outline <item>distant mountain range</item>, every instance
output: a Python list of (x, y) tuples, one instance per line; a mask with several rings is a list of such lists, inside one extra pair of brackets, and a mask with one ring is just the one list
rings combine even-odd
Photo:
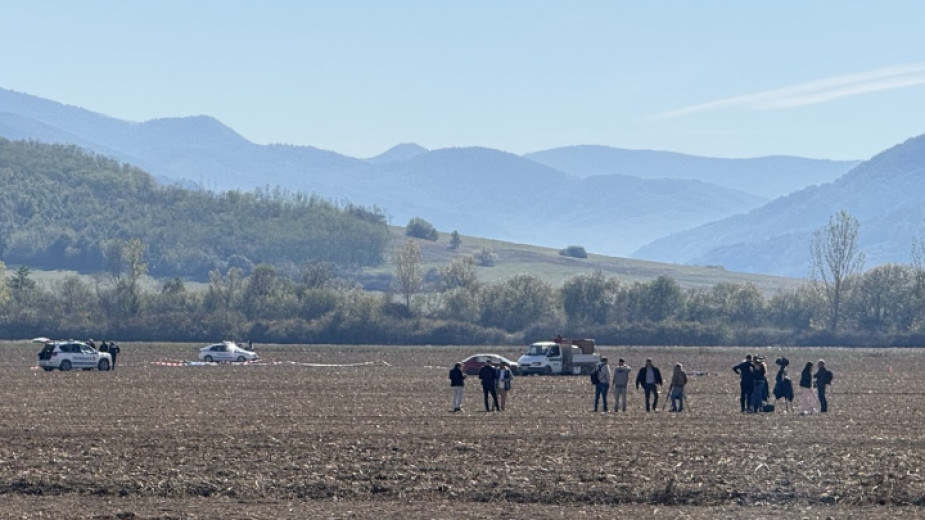
[[(131, 122), (0, 88), (0, 137), (69, 143), (142, 167), (164, 183), (194, 184), (212, 190), (271, 188), (316, 193), (324, 198), (381, 207), (396, 225), (403, 225), (414, 216), (424, 218), (443, 231), (559, 248), (577, 244), (594, 253), (681, 262), (721, 264), (730, 269), (781, 273), (781, 266), (803, 260), (757, 262), (735, 261), (735, 253), (723, 257), (714, 252), (725, 246), (786, 236), (788, 231), (744, 226), (720, 243), (718, 235), (692, 245), (683, 240), (685, 231), (741, 218), (733, 216), (765, 211), (764, 204), (782, 195), (768, 206), (789, 215), (793, 210), (787, 203), (804, 191), (825, 190), (811, 185), (831, 183), (859, 164), (855, 161), (833, 161), (787, 157), (744, 159), (716, 159), (665, 152), (619, 149), (600, 146), (576, 146), (536, 152), (522, 156), (485, 148), (456, 148), (429, 150), (412, 143), (401, 144), (373, 158), (355, 158), (308, 146), (256, 145), (209, 116), (202, 116)], [(820, 210), (815, 220), (803, 222), (813, 228), (824, 225), (830, 212)], [(809, 248), (805, 242), (778, 251), (794, 251)], [(804, 270), (788, 270), (786, 274), (805, 275)]]
[(809, 271), (809, 246), (813, 232), (827, 224), (829, 217), (841, 210), (846, 210), (860, 222), (858, 248), (866, 253), (867, 267), (888, 263), (910, 263), (912, 246), (915, 240), (925, 238), (925, 135), (908, 140), (859, 165), (834, 182), (801, 190), (744, 214), (734, 216), (662, 238), (638, 250), (633, 256), (637, 258), (687, 264), (721, 265), (730, 270), (789, 276), (806, 276)]
[(697, 180), (746, 192), (772, 199), (809, 186), (832, 181), (860, 162), (816, 160), (785, 156), (739, 159), (708, 158), (670, 152), (643, 150), (628, 150), (603, 146), (583, 145), (552, 149), (528, 154), (524, 157), (577, 176), (621, 174), (650, 179), (667, 178)]

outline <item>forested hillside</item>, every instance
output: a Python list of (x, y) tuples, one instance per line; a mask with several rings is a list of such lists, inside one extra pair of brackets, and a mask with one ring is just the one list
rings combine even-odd
[(156, 276), (183, 276), (207, 280), (209, 271), (234, 266), (246, 268), (261, 263), (287, 266), (324, 260), (342, 266), (376, 265), (383, 260), (388, 239), (386, 220), (382, 211), (347, 204), (340, 207), (317, 197), (264, 190), (247, 193), (233, 191), (220, 194), (158, 185), (148, 173), (105, 157), (90, 155), (77, 147), (0, 139), (0, 258), (9, 263), (51, 269), (73, 269), (90, 272), (106, 270), (106, 251), (134, 238), (144, 243), (150, 273)]

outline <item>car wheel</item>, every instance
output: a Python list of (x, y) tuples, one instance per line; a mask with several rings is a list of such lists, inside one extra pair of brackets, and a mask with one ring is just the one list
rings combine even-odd
[(46, 366), (42, 368), (46, 371), (52, 371), (53, 369), (53, 367)]
[(68, 360), (62, 360), (58, 368), (62, 371), (67, 371), (71, 370), (72, 366), (70, 361)]
[(99, 360), (97, 368), (101, 371), (108, 371), (110, 368), (110, 364), (108, 360), (106, 359), (102, 359), (100, 360)]
[(208, 355), (204, 357), (204, 361), (209, 362), (209, 363), (213, 362), (213, 357), (210, 355)]
[(238, 356), (237, 360), (235, 361), (240, 362), (245, 362), (246, 360), (247, 359), (243, 356)]
[(551, 366), (546, 366), (544, 369), (544, 374), (547, 375), (552, 375), (553, 372)]

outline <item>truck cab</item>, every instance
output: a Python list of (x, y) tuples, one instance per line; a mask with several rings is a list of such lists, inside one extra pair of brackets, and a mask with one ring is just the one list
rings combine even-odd
[(541, 341), (532, 343), (518, 360), (521, 374), (566, 375), (588, 374), (600, 360), (600, 355), (593, 352), (594, 348), (593, 340), (562, 340), (558, 339), (554, 341)]

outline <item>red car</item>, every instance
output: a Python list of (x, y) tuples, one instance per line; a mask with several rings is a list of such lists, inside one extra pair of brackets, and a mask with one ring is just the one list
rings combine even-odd
[(514, 375), (519, 375), (519, 367), (518, 363), (498, 354), (482, 353), (470, 356), (461, 361), (463, 372), (469, 375), (476, 375), (486, 363), (490, 361), (498, 366), (502, 363), (507, 363), (510, 367)]

